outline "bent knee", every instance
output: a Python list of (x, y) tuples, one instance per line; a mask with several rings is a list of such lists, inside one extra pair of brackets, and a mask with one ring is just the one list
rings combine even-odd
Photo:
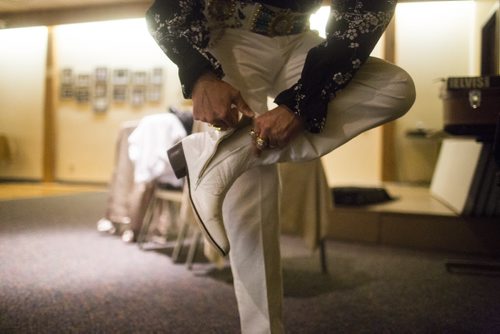
[(381, 101), (383, 101), (391, 112), (389, 118), (394, 119), (398, 118), (406, 114), (415, 102), (416, 94), (414, 82), (410, 75), (403, 69), (396, 65), (377, 58), (370, 58), (361, 70), (368, 74), (367, 79), (374, 78), (375, 82), (373, 87), (377, 87), (377, 94)]
[(400, 68), (395, 79), (391, 84), (391, 95), (393, 99), (394, 106), (393, 104), (394, 111), (398, 118), (406, 114), (410, 109), (414, 103), (416, 98), (416, 91), (413, 79), (411, 77), (407, 72)]

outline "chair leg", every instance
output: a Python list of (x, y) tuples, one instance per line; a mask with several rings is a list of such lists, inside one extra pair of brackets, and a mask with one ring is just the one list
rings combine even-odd
[(199, 243), (200, 243), (201, 235), (201, 231), (196, 231), (196, 232), (193, 238), (194, 239), (191, 245), (190, 246), (188, 256), (186, 262), (186, 263), (188, 270), (191, 270)]
[[(169, 236), (168, 232), (172, 230), (173, 229), (177, 231), (177, 235), (179, 235), (182, 227), (182, 223), (180, 221), (180, 214), (179, 216), (180, 207), (179, 203), (174, 202), (170, 200), (167, 204), (168, 208), (168, 224), (166, 227), (165, 241), (168, 241)], [(179, 240), (178, 236), (176, 240)], [(175, 224), (175, 229), (174, 227)]]
[(326, 246), (325, 239), (321, 239), (319, 243), (319, 250), (320, 256), (321, 270), (322, 274), (328, 274), (327, 262), (326, 257)]
[(189, 229), (189, 222), (183, 222), (179, 231), (178, 234), (177, 240), (172, 254), (172, 260), (173, 262), (177, 262), (181, 251), (182, 249), (185, 237)]
[(152, 219), (153, 219), (155, 206), (156, 206), (157, 198), (153, 197), (150, 201), (147, 208), (143, 221), (141, 225), (140, 231), (137, 237), (137, 243), (140, 249), (144, 249), (143, 245), (144, 245)]

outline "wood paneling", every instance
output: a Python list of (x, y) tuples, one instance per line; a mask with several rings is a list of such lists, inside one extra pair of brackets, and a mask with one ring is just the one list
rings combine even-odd
[(44, 116), (43, 152), (43, 181), (48, 182), (54, 181), (55, 177), (55, 156), (56, 152), (55, 141), (56, 136), (55, 117), (56, 103), (57, 99), (55, 95), (57, 91), (56, 83), (54, 51), (55, 49), (53, 33), (53, 27), (48, 27), (46, 66), (45, 89)]
[[(382, 181), (397, 181), (397, 175), (395, 151), (395, 146), (394, 142), (395, 138), (395, 122), (391, 122), (382, 126), (382, 166), (381, 170), (382, 174), (381, 177)], [(392, 63), (395, 63), (395, 22), (396, 18), (394, 17), (387, 28), (385, 33), (384, 56), (386, 60)]]

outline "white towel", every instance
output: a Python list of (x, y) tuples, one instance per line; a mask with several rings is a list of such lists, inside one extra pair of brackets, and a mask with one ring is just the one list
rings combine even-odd
[(167, 150), (187, 135), (186, 131), (177, 116), (170, 113), (162, 113), (144, 117), (139, 123), (137, 127), (131, 134), (128, 139), (129, 145), (129, 155), (130, 159), (134, 164), (134, 180), (136, 183), (147, 182), (154, 180), (174, 186), (181, 186), (183, 181), (176, 178), (167, 157)]

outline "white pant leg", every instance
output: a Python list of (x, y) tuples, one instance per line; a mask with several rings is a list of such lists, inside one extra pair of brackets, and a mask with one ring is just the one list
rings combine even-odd
[[(279, 245), (279, 222), (278, 209), (279, 181), (276, 165), (254, 168), (242, 174), (227, 193), (223, 206), (223, 215), (225, 226), (231, 246), (230, 259), (239, 311), (242, 333), (283, 333), (282, 314), (282, 288), (281, 259)], [(253, 111), (259, 114), (267, 111), (267, 97), (274, 74), (269, 70), (275, 66), (271, 59), (273, 47), (269, 38), (242, 31), (228, 30), (212, 51), (221, 63), (226, 75), (224, 79), (238, 89)]]
[[(265, 164), (280, 162), (301, 161), (307, 161), (323, 156), (363, 132), (370, 129), (400, 117), (408, 111), (415, 99), (415, 89), (412, 78), (401, 68), (380, 59), (370, 57), (355, 75), (349, 84), (332, 99), (328, 105), (327, 120), (322, 132), (318, 134), (305, 133), (296, 137), (287, 147), (279, 151), (268, 150), (261, 157)], [(300, 35), (288, 37), (288, 44), (291, 49), (286, 64), (276, 79), (273, 85), (275, 95), (297, 82), (300, 77), (301, 72), (306, 55), (310, 48), (320, 43), (322, 39), (312, 31)]]
[(283, 333), (282, 314), (282, 288), (281, 261), (279, 245), (278, 188), (278, 176), (275, 166), (264, 166), (249, 170), (240, 176), (229, 191), (223, 206), (224, 221), (231, 246), (230, 259), (239, 311), (242, 333)]
[[(229, 239), (232, 246), (231, 261), (243, 333), (278, 333), (282, 331), (281, 318), (281, 274), (279, 254), (276, 197), (277, 181), (276, 172), (265, 172), (266, 167), (260, 166), (246, 172), (236, 180), (225, 199), (223, 212)], [(362, 132), (401, 116), (409, 109), (414, 99), (414, 88), (412, 80), (404, 71), (393, 65), (372, 58), (360, 69), (348, 86), (329, 103), (327, 122), (321, 134), (305, 133), (297, 137), (285, 149), (264, 151), (259, 160), (259, 165), (267, 165), (282, 161), (305, 161), (317, 158), (333, 150)], [(311, 33), (287, 37), (269, 38), (242, 31), (229, 30), (213, 51), (226, 72), (226, 80), (240, 90), (243, 96), (255, 112), (265, 112), (265, 93), (271, 88), (277, 92), (290, 86), (298, 80), (307, 51), (320, 41)], [(279, 289), (279, 295), (274, 289)]]

